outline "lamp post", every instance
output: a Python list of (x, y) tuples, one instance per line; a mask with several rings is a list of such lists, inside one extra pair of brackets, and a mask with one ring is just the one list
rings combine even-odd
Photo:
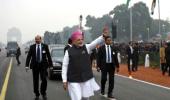
[(162, 35), (161, 32), (161, 24), (160, 20), (161, 22), (160, 13), (160, 1), (158, 0), (158, 11), (159, 23), (159, 34)]
[(164, 34), (165, 32), (165, 26), (167, 25), (164, 24), (162, 26)]
[(83, 16), (81, 14), (79, 17), (79, 23), (80, 21), (79, 27), (82, 32), (83, 28), (82, 30), (82, 24)]
[(132, 19), (132, 15), (133, 17), (132, 12), (132, 6), (130, 9), (130, 41), (133, 41), (133, 32), (132, 23), (133, 25)]
[(125, 33), (126, 29), (123, 29), (123, 33)]
[(148, 43), (149, 41), (149, 32), (150, 30), (148, 26), (147, 30), (148, 34)]
[(120, 32), (118, 28), (119, 26), (119, 20), (117, 18), (115, 22), (116, 24), (116, 32), (117, 36), (116, 34), (118, 42), (120, 41), (120, 37), (119, 32)]

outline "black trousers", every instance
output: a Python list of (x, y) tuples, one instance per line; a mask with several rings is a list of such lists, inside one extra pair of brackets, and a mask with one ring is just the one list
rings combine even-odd
[(167, 64), (163, 63), (161, 65), (163, 73), (162, 71), (163, 76), (165, 73), (166, 72), (168, 72), (169, 77), (170, 75), (170, 63), (165, 63)]
[(19, 55), (16, 55), (16, 59), (18, 64), (20, 64), (19, 57)]
[[(46, 95), (47, 85), (47, 69), (42, 66), (42, 64), (37, 64), (37, 66), (34, 66), (34, 69), (32, 69), (33, 77), (33, 82), (34, 92), (36, 96), (39, 96), (41, 92), (41, 95)], [(39, 92), (39, 76), (41, 78), (41, 82), (40, 93)]]
[[(134, 70), (134, 66), (133, 59), (132, 58), (128, 58), (127, 65), (128, 63), (128, 72), (130, 73), (132, 73), (130, 72)], [(132, 65), (130, 65), (130, 60), (132, 60)]]
[(114, 64), (105, 64), (107, 65), (103, 67), (105, 67), (101, 72), (101, 93), (104, 93), (105, 91), (105, 86), (107, 79), (107, 74), (109, 74), (109, 84), (108, 91), (108, 95), (111, 95), (113, 91), (114, 87), (114, 77), (115, 69), (113, 65)]
[(134, 57), (132, 61), (132, 71), (137, 71), (138, 69), (138, 58), (136, 57)]
[(167, 70), (167, 68), (166, 63), (161, 63), (162, 74), (164, 75)]

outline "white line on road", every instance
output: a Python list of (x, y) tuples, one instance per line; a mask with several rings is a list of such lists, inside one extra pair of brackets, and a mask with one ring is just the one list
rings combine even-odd
[(140, 82), (144, 83), (158, 87), (163, 88), (169, 90), (170, 90), (170, 88), (168, 87), (164, 87), (166, 86), (159, 85), (149, 82), (143, 81), (138, 79), (130, 78), (129, 77), (117, 74), (116, 73), (117, 76), (129, 79)]
[(10, 62), (7, 73), (6, 74), (5, 80), (2, 88), (0, 96), (0, 100), (5, 100), (6, 93), (7, 91), (8, 83), (11, 71), (12, 65), (12, 63), (13, 59), (11, 58)]

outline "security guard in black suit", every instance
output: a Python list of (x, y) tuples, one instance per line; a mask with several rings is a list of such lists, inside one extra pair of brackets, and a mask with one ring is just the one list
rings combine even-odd
[(112, 37), (108, 36), (106, 37), (105, 38), (105, 45), (103, 45), (103, 46), (99, 48), (97, 59), (97, 63), (98, 71), (100, 68), (101, 72), (101, 95), (104, 95), (105, 93), (105, 86), (107, 79), (107, 74), (109, 74), (109, 81), (108, 94), (108, 98), (114, 98), (113, 94), (112, 93), (114, 86), (114, 80), (115, 68), (118, 73), (119, 69), (119, 65), (117, 57), (117, 54), (116, 49), (115, 51), (112, 45), (111, 46), (112, 42), (111, 38)]
[(19, 46), (18, 44), (16, 55), (17, 64), (20, 65), (21, 63), (19, 59), (20, 54), (21, 56), (21, 51)]
[[(50, 66), (52, 66), (52, 62), (48, 47), (46, 44), (42, 43), (41, 42), (41, 36), (37, 35), (35, 38), (35, 42), (36, 42), (35, 44), (31, 45), (26, 59), (26, 72), (29, 68), (29, 65), (31, 70), (32, 68), (33, 78), (33, 83), (34, 91), (36, 98), (35, 96), (35, 100), (39, 100), (39, 97), (40, 93), (41, 93), (42, 96), (44, 100), (48, 99), (47, 98), (46, 94), (47, 84), (47, 78), (46, 80), (47, 74), (47, 68)], [(41, 82), (40, 92), (39, 94), (39, 76), (40, 74)]]
[(165, 49), (165, 56), (166, 62), (166, 66), (165, 70), (168, 69), (167, 71), (169, 76), (170, 76), (170, 42), (168, 40), (167, 45), (167, 47)]

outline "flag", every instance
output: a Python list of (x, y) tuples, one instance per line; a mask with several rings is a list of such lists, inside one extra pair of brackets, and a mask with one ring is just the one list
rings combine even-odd
[(128, 7), (129, 5), (130, 0), (127, 0), (126, 6)]
[(154, 12), (154, 9), (156, 5), (156, 0), (153, 0), (152, 2), (151, 9), (151, 13), (153, 16)]

